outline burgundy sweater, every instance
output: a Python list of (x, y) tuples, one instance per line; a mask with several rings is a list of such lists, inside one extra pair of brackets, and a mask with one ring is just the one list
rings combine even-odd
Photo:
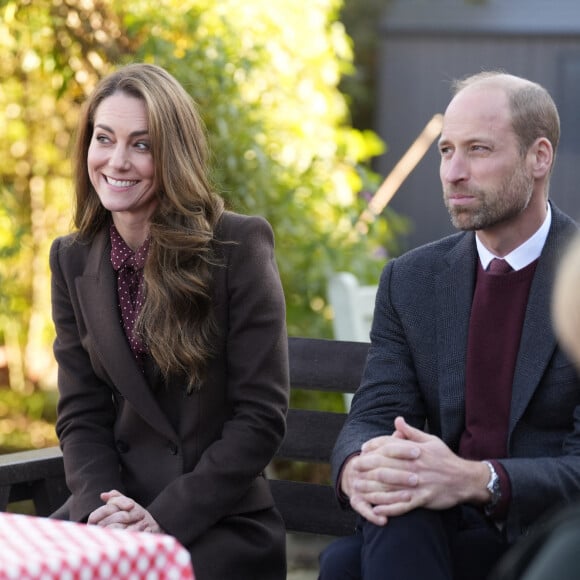
[[(507, 442), (513, 378), (529, 291), (537, 264), (537, 259), (523, 269), (505, 274), (495, 274), (484, 271), (479, 260), (469, 328), (466, 368), (465, 429), (460, 440), (459, 455), (467, 459), (480, 460), (491, 458), (502, 458), (507, 456)], [(504, 512), (509, 500), (509, 481), (507, 475), (498, 463), (494, 461), (502, 486), (502, 500), (496, 512)]]

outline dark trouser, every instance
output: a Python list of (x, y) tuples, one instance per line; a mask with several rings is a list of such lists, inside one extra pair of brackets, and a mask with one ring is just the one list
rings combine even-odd
[(468, 505), (449, 510), (437, 511), (420, 509), (392, 519), (383, 527), (376, 526), (362, 519), (354, 535), (336, 540), (323, 551), (320, 557), (320, 580), (485, 580), (496, 563), (509, 546), (501, 533), (476, 510)]

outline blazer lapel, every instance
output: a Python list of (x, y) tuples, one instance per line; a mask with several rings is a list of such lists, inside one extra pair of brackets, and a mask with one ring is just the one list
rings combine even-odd
[(475, 243), (473, 234), (469, 233), (462, 236), (457, 244), (446, 257), (447, 265), (436, 278), (436, 298), (437, 352), (442, 438), (452, 447), (457, 444), (464, 428), (465, 404), (465, 366), (469, 321), (475, 277), (476, 255)]
[(75, 281), (79, 302), (90, 334), (103, 367), (118, 391), (152, 427), (170, 439), (175, 439), (176, 434), (168, 420), (157, 404), (147, 380), (137, 365), (120, 323), (117, 299), (116, 277), (109, 259), (110, 245), (106, 229), (96, 237), (89, 253), (84, 274)]

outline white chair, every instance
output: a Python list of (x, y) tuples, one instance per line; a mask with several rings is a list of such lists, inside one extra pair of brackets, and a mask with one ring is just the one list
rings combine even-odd
[[(333, 325), (334, 339), (359, 342), (370, 342), (369, 336), (372, 321), (377, 290), (377, 285), (360, 285), (357, 279), (351, 272), (338, 272), (330, 277), (327, 289), (329, 302), (334, 312)], [(349, 410), (353, 395), (345, 394), (344, 398), (347, 411)]]

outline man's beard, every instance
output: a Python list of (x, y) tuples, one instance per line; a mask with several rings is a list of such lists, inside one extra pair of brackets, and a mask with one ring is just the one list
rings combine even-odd
[[(459, 230), (480, 230), (487, 229), (520, 215), (528, 206), (532, 196), (534, 181), (533, 177), (526, 172), (524, 167), (521, 163), (516, 171), (497, 188), (492, 190), (476, 189), (466, 189), (452, 190), (448, 187), (444, 192), (444, 201), (450, 215), (452, 223)], [(472, 196), (480, 203), (476, 208), (452, 205), (448, 200), (448, 196), (456, 192)]]

